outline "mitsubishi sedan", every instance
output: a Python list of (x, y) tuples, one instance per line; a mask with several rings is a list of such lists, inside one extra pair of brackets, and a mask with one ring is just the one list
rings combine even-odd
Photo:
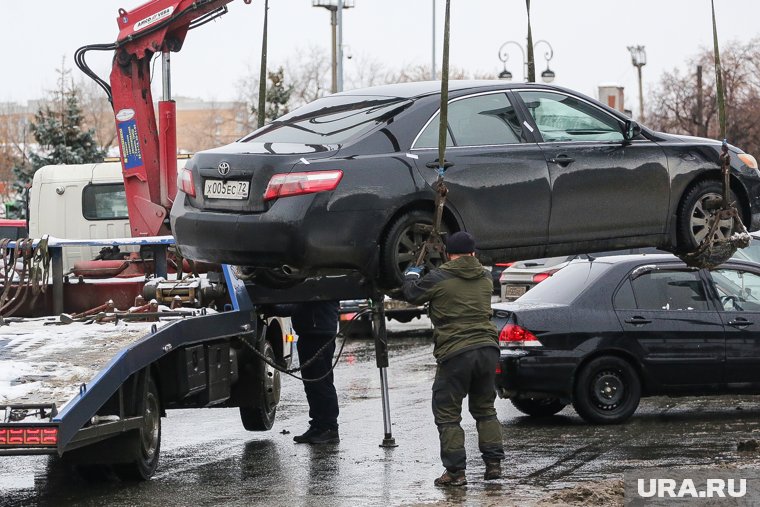
[[(184, 256), (196, 260), (245, 266), (264, 283), (285, 284), (311, 274), (358, 272), (380, 281), (381, 287), (397, 287), (404, 269), (414, 262), (432, 222), (438, 164), (440, 82), (415, 82), (352, 90), (321, 98), (278, 119), (230, 145), (196, 154), (179, 175), (179, 190), (171, 214), (171, 227)], [(711, 209), (706, 203), (721, 195), (718, 141), (654, 132), (593, 99), (568, 89), (542, 84), (514, 84), (497, 81), (451, 81), (449, 95), (446, 161), (452, 164), (444, 174), (449, 191), (442, 224), (446, 232), (465, 230), (473, 234), (483, 264), (624, 248), (652, 246), (672, 251), (691, 252), (709, 233)], [(731, 194), (748, 229), (760, 228), (760, 175), (755, 158), (731, 146)], [(731, 236), (733, 223), (729, 219), (712, 233), (721, 239)]]

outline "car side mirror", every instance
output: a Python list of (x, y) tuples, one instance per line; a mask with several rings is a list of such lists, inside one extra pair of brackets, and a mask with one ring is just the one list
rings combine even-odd
[(623, 134), (625, 142), (631, 142), (635, 138), (641, 133), (641, 128), (638, 123), (632, 120), (625, 120)]

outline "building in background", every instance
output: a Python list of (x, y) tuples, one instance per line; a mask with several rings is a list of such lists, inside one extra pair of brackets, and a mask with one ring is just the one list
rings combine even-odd
[(602, 83), (598, 85), (598, 100), (606, 105), (623, 113), (630, 117), (632, 116), (631, 110), (625, 109), (624, 96), (624, 87), (618, 83), (610, 82), (608, 83)]

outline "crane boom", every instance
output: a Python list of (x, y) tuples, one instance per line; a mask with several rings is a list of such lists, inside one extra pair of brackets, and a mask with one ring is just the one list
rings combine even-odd
[[(169, 234), (166, 218), (176, 193), (176, 106), (171, 98), (169, 72), (169, 54), (180, 50), (189, 30), (227, 13), (227, 5), (233, 0), (152, 0), (130, 11), (119, 9), (117, 20), (119, 34), (115, 44), (82, 47), (76, 54), (77, 65), (107, 91), (114, 110), (132, 236), (153, 236)], [(91, 49), (115, 51), (109, 85), (92, 73), (84, 61), (84, 53)], [(164, 94), (158, 105), (158, 125), (151, 95), (151, 60), (156, 53), (162, 53)], [(252, 0), (243, 0), (247, 5)]]

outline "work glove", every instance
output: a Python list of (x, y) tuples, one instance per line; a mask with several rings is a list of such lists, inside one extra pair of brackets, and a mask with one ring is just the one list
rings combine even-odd
[(423, 268), (418, 266), (411, 266), (405, 270), (404, 275), (404, 281), (413, 281), (418, 279), (422, 276)]

